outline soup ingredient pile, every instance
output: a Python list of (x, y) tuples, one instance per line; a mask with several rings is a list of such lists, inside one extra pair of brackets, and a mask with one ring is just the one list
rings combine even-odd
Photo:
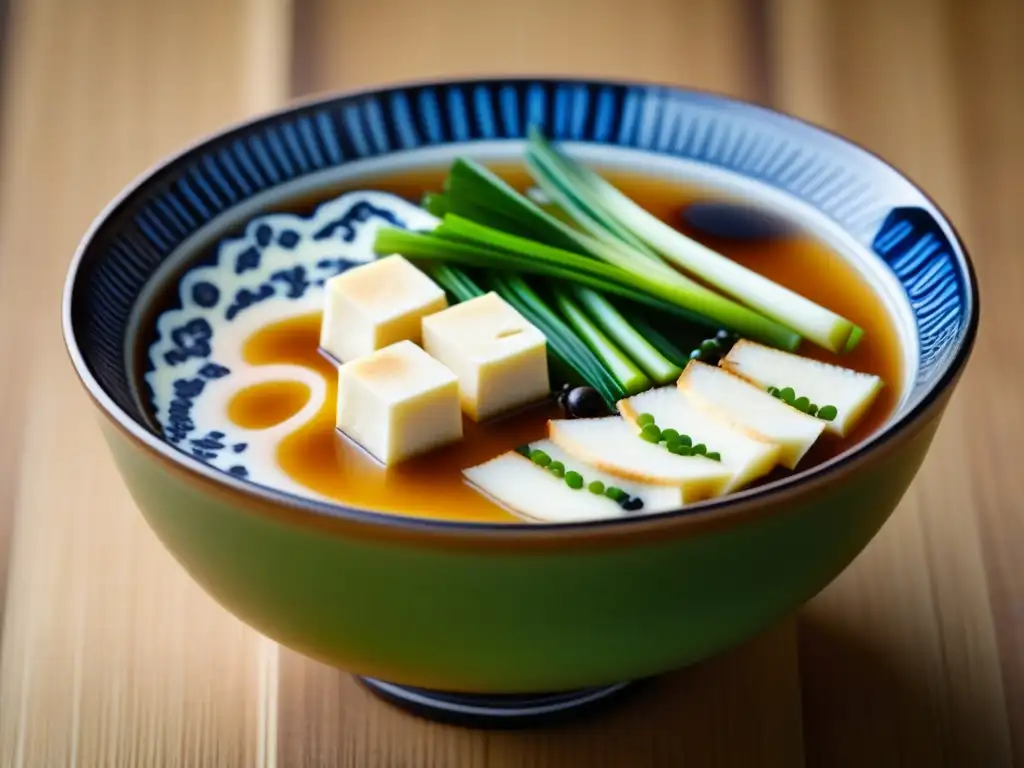
[[(843, 437), (862, 419), (883, 385), (881, 378), (795, 354), (804, 339), (838, 356), (856, 347), (864, 333), (855, 324), (690, 239), (640, 208), (593, 172), (574, 162), (534, 131), (527, 152), (527, 164), (545, 199), (538, 204), (471, 160), (460, 158), (452, 165), (443, 192), (426, 194), (423, 205), (441, 221), (430, 231), (380, 228), (374, 248), (383, 258), (329, 280), (320, 347), (340, 361), (336, 427), (387, 466), (462, 439), (462, 414), (476, 422), (505, 417), (550, 397), (552, 381), (565, 384), (561, 400), (590, 417), (550, 420), (545, 438), (513, 448), (462, 473), (471, 484), (506, 507), (535, 520), (567, 522), (660, 511), (738, 491), (781, 467), (793, 471), (820, 436)], [(688, 353), (665, 330), (667, 321), (698, 333)]]

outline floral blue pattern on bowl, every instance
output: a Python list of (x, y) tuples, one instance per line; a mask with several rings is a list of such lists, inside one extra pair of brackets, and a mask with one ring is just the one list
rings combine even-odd
[[(179, 281), (176, 304), (158, 316), (156, 338), (148, 350), (146, 380), (154, 413), (166, 440), (198, 459), (240, 478), (259, 477), (262, 484), (307, 494), (276, 467), (273, 454), (276, 434), (283, 437), (314, 416), (322, 405), (326, 387), (319, 374), (297, 366), (253, 366), (241, 359), (241, 347), (248, 335), (269, 322), (321, 309), (324, 282), (353, 265), (374, 259), (372, 244), (377, 230), (382, 225), (429, 228), (437, 221), (422, 209), (398, 197), (380, 192), (350, 192), (319, 206), (309, 218), (281, 212), (253, 218), (240, 237), (226, 239), (218, 245), (212, 258), (191, 268)], [(292, 417), (268, 430), (248, 430), (232, 425), (226, 417), (227, 402), (241, 389), (261, 381), (299, 381), (310, 386), (310, 401)], [(249, 439), (253, 432), (261, 433), (255, 444)]]

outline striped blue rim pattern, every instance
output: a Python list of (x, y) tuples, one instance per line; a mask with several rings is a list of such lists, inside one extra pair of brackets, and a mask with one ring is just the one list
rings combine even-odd
[(160, 168), (110, 212), (82, 252), (70, 293), (70, 324), (86, 367), (114, 403), (139, 424), (147, 423), (132, 393), (135, 383), (127, 365), (128, 324), (137, 298), (164, 260), (195, 232), (226, 211), (271, 188), (357, 160), (424, 147), (481, 140), (522, 139), (530, 125), (538, 125), (554, 139), (636, 149), (711, 165), (776, 187), (820, 211), (887, 262), (908, 294), (918, 328), (922, 356), (910, 400), (920, 399), (940, 381), (969, 337), (973, 303), (969, 265), (950, 225), (923, 193), (887, 164), (836, 136), (781, 114), (709, 94), (651, 85), (548, 79), (508, 79), (431, 83), (337, 97), (301, 106), (237, 127), (204, 143)]

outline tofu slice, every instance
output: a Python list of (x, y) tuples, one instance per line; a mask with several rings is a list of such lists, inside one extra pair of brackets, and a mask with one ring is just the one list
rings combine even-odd
[(512, 450), (482, 464), (463, 470), (464, 477), (479, 490), (490, 496), (497, 502), (522, 515), (545, 522), (562, 523), (623, 517), (628, 514), (618, 503), (602, 495), (592, 494), (586, 489), (572, 489), (561, 479)]
[(824, 427), (826, 432), (841, 437), (847, 436), (868, 410), (885, 384), (879, 377), (828, 364), (744, 340), (738, 341), (720, 363), (721, 367), (765, 389), (769, 387), (792, 387), (798, 397), (805, 397), (818, 406), (833, 405), (837, 410), (837, 416)]
[(336, 427), (386, 465), (392, 465), (462, 438), (462, 422), (457, 379), (454, 373), (410, 341), (402, 341), (371, 354), (339, 366)]
[(542, 333), (496, 293), (491, 292), (422, 318), (423, 347), (432, 356), (453, 370), (458, 378), (463, 411), (475, 421), (481, 421), (542, 399), (550, 393), (546, 341)]
[[(721, 493), (732, 492), (767, 474), (778, 462), (781, 449), (778, 444), (739, 428), (710, 410), (703, 408), (690, 396), (675, 387), (666, 387), (647, 391), (618, 402), (620, 412), (627, 421), (634, 422), (640, 414), (648, 413), (654, 416), (656, 425), (662, 429), (672, 428), (692, 439), (693, 445), (704, 444), (709, 452), (718, 452), (721, 457), (721, 464), (731, 475)], [(667, 453), (663, 444), (659, 449)]]
[(769, 394), (765, 390), (723, 369), (697, 361), (690, 361), (677, 382), (678, 388), (697, 403), (756, 438), (773, 442), (780, 446), (779, 464), (793, 470), (825, 429), (826, 422), (795, 409)]
[(685, 499), (682, 487), (674, 485), (660, 485), (645, 483), (614, 475), (604, 471), (592, 464), (582, 461), (563, 449), (550, 439), (530, 442), (530, 448), (542, 450), (550, 456), (553, 461), (560, 461), (566, 469), (579, 472), (587, 483), (597, 480), (608, 486), (618, 487), (632, 497), (637, 497), (643, 501), (642, 511), (650, 513), (667, 511), (678, 509), (683, 506)]
[(701, 457), (685, 457), (672, 454), (662, 446), (649, 443), (640, 438), (636, 427), (618, 416), (589, 419), (555, 420), (548, 422), (549, 436), (553, 442), (569, 454), (611, 475), (644, 483), (680, 487), (688, 503), (720, 495), (732, 478), (732, 473), (722, 463)]
[(403, 340), (420, 343), (422, 318), (447, 307), (445, 292), (428, 277), (400, 255), (391, 255), (366, 264), (351, 268), (327, 281), (325, 285), (325, 299), (320, 338), (320, 347), (340, 361), (348, 362)]

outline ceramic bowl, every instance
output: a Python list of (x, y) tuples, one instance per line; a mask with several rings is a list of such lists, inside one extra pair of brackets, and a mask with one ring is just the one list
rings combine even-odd
[[(930, 199), (890, 165), (843, 139), (790, 117), (718, 96), (655, 85), (583, 80), (503, 79), (434, 82), (321, 98), (231, 128), (166, 161), (125, 190), (94, 223), (71, 265), (64, 299), (64, 332), (73, 365), (101, 415), (101, 425), (120, 472), (139, 508), (166, 547), (215, 599), (258, 631), (302, 653), (362, 676), (379, 694), (434, 714), (516, 720), (565, 711), (608, 697), (628, 682), (688, 665), (742, 641), (791, 612), (835, 578), (867, 544), (897, 505), (921, 464), (972, 347), (978, 323), (978, 300), (972, 268), (954, 229)], [(464, 153), (486, 161), (517, 157), (532, 122), (584, 160), (660, 173), (740, 195), (750, 206), (711, 206), (698, 213), (697, 226), (741, 235), (781, 214), (818, 234), (872, 282), (891, 307), (904, 348), (906, 380), (897, 410), (885, 428), (852, 450), (795, 478), (666, 514), (592, 523), (514, 527), (393, 517), (316, 501), (255, 485), (240, 473), (175, 446), (154, 428), (139, 382), (136, 339), (155, 289), (181, 270), (183, 255), (293, 198), (336, 187), (351, 175), (438, 164)]]

